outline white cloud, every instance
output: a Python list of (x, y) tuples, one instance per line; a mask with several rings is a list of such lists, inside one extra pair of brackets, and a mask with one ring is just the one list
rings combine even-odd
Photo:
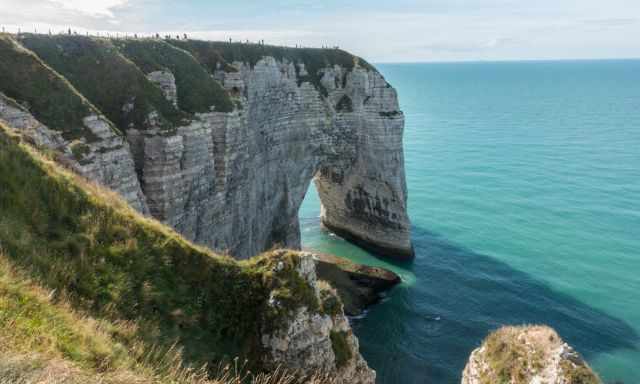
[(52, 0), (53, 3), (61, 5), (64, 8), (94, 16), (104, 16), (113, 17), (112, 9), (119, 6), (126, 4), (129, 0)]

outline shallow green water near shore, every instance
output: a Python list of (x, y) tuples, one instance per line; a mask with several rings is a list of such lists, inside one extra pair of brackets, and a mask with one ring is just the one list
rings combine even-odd
[(640, 384), (640, 61), (551, 62), (431, 64), (387, 64), (378, 66), (389, 82), (397, 88), (406, 117), (405, 154), (416, 260), (409, 264), (392, 264), (374, 257), (319, 228), (319, 200), (311, 190), (300, 212), (304, 246), (365, 263), (389, 267), (402, 275), (404, 283), (388, 294), (388, 299), (370, 310), (365, 318), (353, 320), (363, 354), (378, 373), (380, 383), (457, 383), (468, 355), (490, 331), (503, 324), (548, 323), (581, 352), (606, 381), (622, 380), (627, 384)]

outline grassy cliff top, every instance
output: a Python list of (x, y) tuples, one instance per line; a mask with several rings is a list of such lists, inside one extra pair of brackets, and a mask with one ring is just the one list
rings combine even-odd
[(211, 73), (219, 69), (229, 72), (236, 71), (231, 64), (235, 62), (242, 62), (254, 67), (258, 61), (267, 56), (272, 57), (279, 61), (285, 60), (297, 64), (304, 64), (309, 75), (300, 77), (300, 82), (307, 81), (320, 88), (321, 70), (325, 68), (337, 65), (350, 70), (357, 66), (376, 71), (375, 68), (364, 60), (345, 51), (339, 49), (311, 48), (295, 48), (249, 43), (236, 43), (193, 40), (169, 40), (170, 44), (177, 46), (192, 53)]
[[(61, 74), (123, 131), (132, 125), (141, 128), (147, 126), (147, 116), (153, 111), (157, 111), (162, 126), (167, 129), (179, 124), (188, 116), (177, 109), (165, 98), (160, 89), (148, 81), (144, 73), (132, 62), (123, 56), (110, 40), (83, 36), (22, 34), (19, 39), (20, 43), (36, 54), (45, 62)], [(130, 103), (133, 107), (129, 112), (124, 106)]]
[[(258, 61), (267, 56), (296, 64), (296, 71), (300, 74), (300, 64), (304, 64), (307, 74), (299, 76), (299, 83), (310, 82), (321, 92), (327, 94), (320, 82), (323, 69), (337, 65), (349, 70), (358, 67), (376, 70), (364, 60), (338, 49), (292, 48), (257, 44), (168, 39), (112, 39), (73, 35), (21, 34), (15, 37), (4, 33), (0, 38), (0, 91), (26, 106), (35, 117), (52, 128), (63, 132), (68, 140), (83, 137), (91, 140), (91, 133), (84, 128), (82, 119), (91, 113), (104, 114), (122, 133), (131, 128), (144, 129), (159, 126), (162, 130), (170, 131), (189, 122), (195, 113), (209, 112), (212, 107), (221, 113), (234, 110), (235, 102), (212, 75), (219, 69), (229, 72), (238, 71), (231, 63), (242, 62), (254, 67)], [(176, 78), (178, 107), (165, 98), (162, 90), (146, 77), (148, 73), (168, 69)]]
[(71, 140), (82, 137), (92, 140), (93, 134), (83, 125), (83, 119), (91, 114), (100, 114), (68, 81), (31, 52), (25, 49), (9, 36), (0, 34), (0, 92), (13, 99), (18, 100), (40, 121), (52, 129), (62, 132), (65, 138)]
[[(296, 307), (305, 306), (314, 311), (323, 310), (312, 288), (295, 270), (299, 262), (298, 253), (290, 251), (276, 251), (245, 261), (239, 262), (193, 245), (163, 225), (138, 214), (113, 193), (104, 190), (64, 170), (26, 145), (8, 129), (0, 125), (0, 213), (0, 245), (5, 259), (51, 293), (54, 301), (63, 298), (75, 309), (96, 318), (118, 324), (125, 322), (135, 324), (126, 333), (118, 328), (112, 330), (112, 336), (130, 349), (129, 340), (138, 340), (146, 345), (168, 348), (175, 343), (181, 348), (184, 361), (196, 365), (221, 361), (237, 356), (248, 357), (258, 369), (262, 352), (259, 337), (264, 331), (274, 330), (286, 323)], [(270, 297), (283, 304), (275, 308), (268, 304)]]
[(268, 56), (280, 61), (287, 60), (294, 63), (304, 63), (310, 73), (315, 73), (320, 69), (337, 65), (350, 70), (357, 65), (370, 70), (376, 70), (364, 60), (343, 50), (332, 48), (297, 48), (249, 43), (235, 43), (195, 40), (175, 40), (171, 39), (170, 43), (190, 52), (212, 72), (218, 69), (230, 69), (226, 65), (237, 61), (246, 63), (253, 66), (264, 57)]

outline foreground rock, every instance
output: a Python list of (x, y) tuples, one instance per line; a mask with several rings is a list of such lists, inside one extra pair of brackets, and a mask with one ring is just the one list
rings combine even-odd
[(343, 303), (345, 313), (350, 316), (357, 316), (362, 314), (367, 307), (376, 303), (383, 297), (382, 293), (392, 288), (401, 282), (401, 278), (393, 272), (382, 268), (372, 267), (354, 263), (342, 258), (331, 255), (314, 253), (314, 258), (316, 265), (318, 277), (322, 280), (328, 281), (335, 288)]
[(565, 343), (553, 329), (545, 326), (524, 326), (522, 327), (503, 327), (489, 336), (478, 349), (473, 351), (463, 373), (462, 384), (510, 383), (515, 384), (525, 383), (538, 384), (544, 383), (551, 384), (600, 384), (600, 380), (578, 353)]

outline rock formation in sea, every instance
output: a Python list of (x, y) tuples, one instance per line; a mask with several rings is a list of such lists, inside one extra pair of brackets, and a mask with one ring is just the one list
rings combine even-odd
[(520, 327), (503, 327), (490, 335), (479, 348), (473, 351), (463, 372), (462, 384), (486, 384), (493, 383), (530, 384), (544, 383), (551, 384), (601, 384), (600, 380), (583, 359), (573, 348), (563, 341), (553, 329), (545, 326), (522, 326)]

